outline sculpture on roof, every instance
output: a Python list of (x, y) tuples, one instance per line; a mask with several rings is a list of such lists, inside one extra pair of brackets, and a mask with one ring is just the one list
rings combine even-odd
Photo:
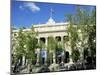
[(52, 17), (52, 16), (54, 12), (52, 8), (51, 7), (50, 14), (50, 18), (48, 19), (47, 24), (55, 24), (55, 22), (53, 18)]

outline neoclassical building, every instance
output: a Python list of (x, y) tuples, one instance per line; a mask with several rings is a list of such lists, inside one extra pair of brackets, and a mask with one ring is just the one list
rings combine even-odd
[[(38, 32), (38, 36), (37, 37), (39, 43), (41, 40), (45, 43), (46, 47), (48, 43), (48, 37), (52, 36), (55, 40), (56, 39), (58, 38), (58, 42), (60, 42), (65, 48), (64, 47), (65, 51), (66, 54), (68, 54), (64, 56), (69, 56), (64, 58), (68, 58), (71, 54), (71, 50), (69, 46), (66, 46), (66, 44), (64, 44), (65, 38), (66, 37), (68, 36), (67, 31), (67, 26), (69, 23), (68, 22), (62, 23), (57, 23), (52, 19), (54, 18), (50, 17), (47, 22), (48, 23), (36, 25), (33, 25), (33, 27), (36, 32)], [(69, 63), (72, 63), (72, 59), (70, 59)]]
[[(63, 43), (65, 40), (65, 36), (66, 38), (68, 36), (67, 31), (67, 27), (69, 23), (68, 22), (60, 23), (56, 23), (52, 17), (51, 16), (45, 24), (41, 24), (33, 25), (33, 27), (36, 32), (38, 32), (38, 37), (37, 35), (38, 43), (41, 41), (43, 41), (47, 47), (48, 41), (48, 37), (52, 36), (54, 39), (58, 38), (58, 42), (60, 42), (64, 47), (64, 49), (65, 53), (64, 51), (65, 56), (66, 60), (65, 58), (66, 61), (69, 57), (69, 62), (66, 63), (69, 64), (73, 63), (72, 60), (72, 58), (70, 58), (71, 52), (70, 46)], [(40, 49), (38, 49), (36, 50), (37, 58), (37, 63), (38, 65), (40, 53)], [(13, 41), (15, 38), (15, 33), (17, 37), (17, 34), (19, 30), (13, 30), (12, 33), (13, 31), (12, 36), (13, 36), (12, 39)], [(22, 61), (23, 61), (22, 63), (24, 66), (25, 62), (25, 57), (23, 57)], [(29, 31), (32, 29), (25, 29), (22, 31)], [(53, 61), (54, 63), (56, 62), (54, 61)], [(45, 59), (47, 59), (46, 57)], [(54, 59), (56, 59), (55, 57)]]

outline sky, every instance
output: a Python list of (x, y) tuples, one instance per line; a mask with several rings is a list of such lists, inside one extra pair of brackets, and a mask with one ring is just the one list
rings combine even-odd
[[(35, 2), (30, 2), (20, 1), (12, 0), (11, 7), (11, 25), (16, 28), (23, 28), (21, 27), (29, 28), (33, 25), (40, 24), (45, 24), (51, 16), (51, 8), (52, 10), (52, 17), (56, 23), (63, 22), (65, 22), (67, 18), (68, 17), (64, 15), (71, 14), (75, 14), (76, 12), (76, 6), (78, 5), (69, 4), (65, 4), (51, 3)], [(83, 6), (87, 8), (88, 7), (89, 9), (93, 7), (94, 6)]]

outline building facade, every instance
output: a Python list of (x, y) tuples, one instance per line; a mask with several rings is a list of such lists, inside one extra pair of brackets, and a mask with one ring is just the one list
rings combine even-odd
[[(54, 21), (52, 17), (50, 17), (47, 22), (48, 23), (42, 24), (33, 25), (34, 31), (39, 33), (38, 34), (37, 39), (39, 44), (41, 40), (42, 41), (43, 41), (45, 45), (46, 46), (47, 46), (48, 42), (48, 37), (52, 36), (54, 39), (58, 39), (58, 43), (61, 43), (62, 44), (64, 48), (64, 53), (63, 51), (61, 55), (64, 56), (62, 55), (66, 56), (63, 58), (67, 58), (65, 60), (68, 60), (69, 58), (69, 62), (65, 63), (68, 64), (72, 64), (73, 62), (72, 63), (71, 52), (72, 52), (70, 48), (70, 44), (68, 41), (66, 46), (66, 43), (64, 43), (66, 37), (68, 36), (67, 31), (67, 27), (69, 23), (68, 22), (62, 23), (57, 23)], [(35, 52), (37, 56), (36, 64), (39, 64), (39, 60), (40, 62), (39, 57), (41, 54), (40, 55), (41, 52), (39, 48), (38, 49), (37, 48)], [(12, 40), (16, 39), (15, 38), (15, 33), (17, 36), (17, 34), (19, 30), (13, 30), (13, 34), (11, 35), (13, 35)], [(25, 58), (23, 55), (22, 62), (23, 66), (24, 65), (26, 61), (25, 62)], [(57, 63), (55, 56), (53, 58), (53, 63)], [(32, 29), (25, 29), (22, 31), (29, 31)], [(60, 58), (61, 62), (64, 62), (64, 60), (63, 61), (61, 56), (59, 56), (61, 59)], [(45, 58), (44, 62), (46, 62), (47, 58)], [(44, 49), (47, 50), (46, 48)]]

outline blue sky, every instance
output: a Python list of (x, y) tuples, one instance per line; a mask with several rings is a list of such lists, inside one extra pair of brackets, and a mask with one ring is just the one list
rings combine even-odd
[[(67, 18), (65, 15), (68, 14), (75, 14), (76, 12), (76, 5), (68, 4), (61, 4), (51, 3), (31, 2), (19, 1), (15, 1), (13, 0), (11, 4), (11, 23), (14, 27), (19, 28), (23, 27), (30, 28), (32, 25), (37, 24), (45, 24), (48, 20), (50, 17), (50, 12), (52, 7), (53, 13), (52, 17), (55, 21), (56, 22), (65, 22)], [(91, 8), (93, 6), (86, 6)]]

